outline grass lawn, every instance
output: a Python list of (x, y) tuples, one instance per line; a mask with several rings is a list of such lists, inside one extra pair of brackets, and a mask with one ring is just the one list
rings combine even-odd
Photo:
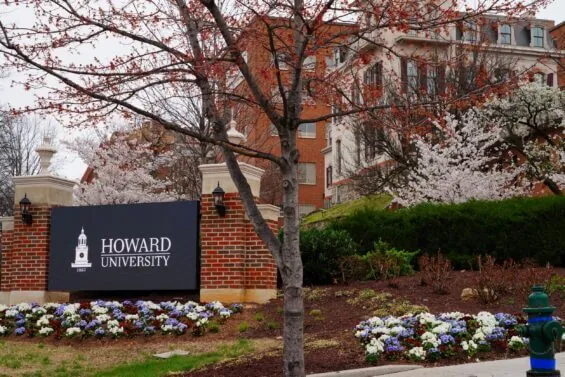
[(308, 225), (344, 216), (365, 208), (377, 209), (381, 210), (385, 208), (390, 204), (392, 197), (385, 194), (380, 194), (360, 198), (360, 199), (336, 205), (326, 210), (321, 210), (314, 212), (303, 218), (302, 223), (304, 225)]
[[(167, 375), (176, 372), (188, 371), (225, 360), (232, 359), (251, 353), (255, 349), (264, 349), (274, 347), (273, 341), (260, 339), (256, 341), (240, 340), (228, 342), (188, 342), (172, 338), (170, 342), (158, 345), (150, 343), (143, 344), (133, 343), (128, 346), (116, 344), (81, 347), (12, 341), (7, 340), (0, 342), (0, 377), (135, 377), (157, 377)], [(158, 359), (152, 356), (154, 353), (165, 352), (173, 349), (182, 349), (189, 352), (189, 356), (177, 356), (167, 359)]]

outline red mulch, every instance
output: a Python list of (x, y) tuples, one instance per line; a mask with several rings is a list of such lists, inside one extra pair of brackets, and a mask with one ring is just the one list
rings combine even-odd
[[(363, 349), (353, 336), (353, 327), (360, 321), (372, 315), (361, 306), (354, 306), (346, 302), (348, 297), (336, 297), (336, 292), (357, 290), (369, 288), (379, 292), (389, 292), (396, 298), (407, 300), (414, 304), (427, 306), (432, 313), (458, 311), (473, 314), (486, 310), (494, 313), (501, 312), (520, 314), (526, 303), (523, 297), (503, 297), (496, 304), (484, 305), (475, 300), (462, 301), (460, 297), (462, 290), (471, 286), (477, 273), (469, 271), (453, 272), (449, 283), (450, 293), (443, 295), (433, 293), (431, 287), (420, 285), (421, 278), (418, 274), (389, 281), (358, 282), (350, 285), (339, 285), (324, 287), (325, 296), (312, 300), (305, 299), (305, 317), (304, 330), (307, 340), (320, 339), (338, 341), (340, 346), (314, 349), (306, 349), (305, 356), (307, 373), (317, 373), (364, 367), (370, 366), (365, 362)], [(282, 376), (282, 356), (280, 355), (253, 356), (231, 363), (217, 365), (186, 374), (187, 377), (230, 377), (235, 376), (258, 377), (269, 377)], [(245, 338), (281, 337), (282, 333), (282, 299), (278, 298), (265, 305), (245, 312), (241, 321), (246, 320), (249, 324), (249, 330), (239, 335)], [(565, 297), (556, 296), (551, 298), (551, 304), (557, 308), (554, 314), (563, 318), (565, 314)], [(443, 360), (438, 364), (428, 364), (427, 366), (445, 365), (462, 363), (467, 361), (463, 355), (449, 360)], [(493, 353), (481, 355), (481, 359), (500, 359), (516, 356), (503, 353)], [(323, 320), (308, 314), (314, 309), (321, 309)], [(259, 323), (253, 316), (258, 312), (263, 313), (265, 319)], [(279, 329), (269, 329), (268, 323), (278, 323)], [(556, 269), (555, 271), (565, 277), (565, 269)]]

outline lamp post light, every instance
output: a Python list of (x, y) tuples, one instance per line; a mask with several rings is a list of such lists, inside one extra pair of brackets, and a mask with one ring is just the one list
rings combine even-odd
[(217, 187), (213, 190), (212, 194), (213, 196), (214, 205), (219, 216), (224, 217), (227, 209), (224, 202), (225, 191), (220, 187), (219, 183), (219, 181)]
[(22, 220), (23, 223), (27, 225), (31, 225), (33, 221), (33, 218), (31, 213), (30, 212), (31, 202), (27, 197), (27, 193), (26, 193), (19, 203), (20, 205), (20, 209)]

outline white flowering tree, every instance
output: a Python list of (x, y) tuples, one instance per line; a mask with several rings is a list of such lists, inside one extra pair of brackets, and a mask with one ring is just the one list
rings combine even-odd
[(565, 183), (565, 143), (563, 139), (565, 128), (565, 94), (558, 89), (532, 83), (519, 88), (506, 97), (490, 99), (482, 108), (468, 110), (460, 119), (448, 114), (442, 122), (435, 122), (437, 133), (412, 138), (415, 148), (413, 168), (407, 170), (404, 186), (399, 189), (387, 188), (396, 195), (399, 203), (409, 205), (424, 202), (436, 202), (459, 203), (474, 199), (494, 200), (527, 194), (538, 185), (543, 185), (557, 196), (562, 194), (561, 188)]
[(452, 115), (447, 115), (442, 125), (436, 124), (438, 134), (414, 137), (416, 159), (414, 168), (408, 171), (405, 186), (394, 193), (398, 202), (404, 205), (410, 205), (422, 202), (436, 202), (459, 203), (474, 199), (480, 200), (501, 199), (516, 195), (517, 191), (513, 184), (520, 172), (519, 168), (503, 166), (500, 162), (500, 153), (503, 142), (500, 126), (495, 123), (486, 128), (481, 119), (475, 112), (467, 112), (459, 121)]
[(565, 184), (565, 93), (558, 88), (550, 87), (537, 83), (533, 83), (521, 87), (506, 98), (496, 98), (487, 104), (482, 114), (485, 122), (494, 119), (498, 121), (505, 141), (523, 168), (525, 176), (531, 187), (540, 183), (556, 195), (562, 195), (562, 188)]
[(76, 150), (81, 158), (94, 172), (93, 180), (80, 183), (75, 190), (75, 202), (80, 205), (113, 204), (121, 204), (147, 202), (171, 201), (176, 199), (174, 194), (167, 190), (169, 183), (167, 179), (158, 175), (159, 170), (167, 166), (170, 160), (170, 153), (154, 153), (149, 143), (144, 143), (123, 133), (112, 136), (112, 139), (99, 145), (96, 141), (81, 140), (80, 145)]

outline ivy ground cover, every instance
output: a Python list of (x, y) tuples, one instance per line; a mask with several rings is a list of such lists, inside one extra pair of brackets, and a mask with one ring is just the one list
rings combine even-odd
[(467, 354), (470, 358), (477, 357), (481, 353), (508, 351), (518, 353), (526, 349), (527, 339), (519, 336), (517, 326), (526, 323), (525, 317), (518, 317), (505, 313), (492, 314), (488, 312), (481, 312), (476, 315), (469, 315), (458, 312), (452, 312), (436, 315), (428, 313), (412, 314), (401, 316), (373, 317), (365, 321), (360, 322), (355, 328), (355, 334), (365, 349), (366, 359), (371, 362), (375, 362), (381, 359), (390, 360), (407, 359), (415, 361), (435, 361), (452, 357), (461, 353)]
[(50, 303), (43, 305), (24, 303), (10, 306), (0, 305), (0, 335), (34, 336), (79, 338), (96, 337), (100, 338), (143, 335), (148, 336), (156, 334), (171, 334), (182, 335), (188, 333), (196, 336), (204, 334), (212, 319), (220, 323), (227, 320), (233, 313), (241, 311), (242, 305), (235, 304), (228, 308), (218, 302), (213, 302), (203, 305), (191, 301), (184, 303), (173, 301), (155, 303), (151, 301), (105, 301), (99, 300), (90, 302), (66, 304)]

